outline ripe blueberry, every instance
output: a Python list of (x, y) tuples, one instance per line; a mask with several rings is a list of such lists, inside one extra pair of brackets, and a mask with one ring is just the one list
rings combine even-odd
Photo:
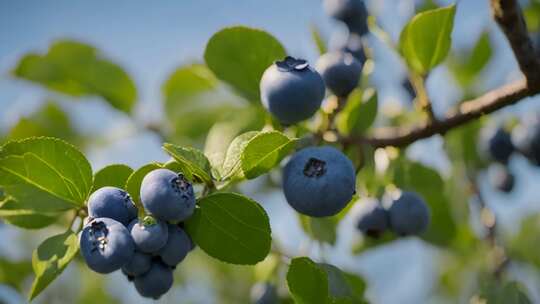
[(147, 215), (141, 222), (138, 218), (134, 220), (129, 224), (128, 228), (138, 250), (145, 253), (155, 253), (166, 244), (168, 236), (168, 230), (166, 222), (155, 219)]
[(180, 263), (186, 256), (189, 251), (191, 251), (193, 244), (190, 238), (183, 229), (175, 225), (168, 225), (168, 238), (167, 242), (164, 247), (162, 247), (158, 254), (166, 265), (173, 267)]
[(486, 134), (487, 138), (486, 148), (489, 155), (493, 160), (499, 162), (503, 164), (507, 163), (514, 149), (510, 134), (503, 128), (499, 128), (497, 129), (491, 130)]
[(127, 276), (131, 276), (133, 277), (141, 275), (149, 271), (152, 265), (152, 257), (151, 255), (136, 251), (133, 256), (132, 259), (123, 266), (122, 267), (122, 272)]
[(351, 199), (355, 191), (355, 171), (352, 162), (340, 151), (330, 146), (324, 146), (322, 147), (310, 147), (302, 149), (293, 155), (284, 168), (283, 177), (283, 187), (285, 196), (289, 204), (298, 212), (309, 216), (318, 217), (331, 216), (336, 214), (344, 208)]
[(158, 169), (151, 172), (145, 176), (142, 182), (140, 192), (141, 201), (145, 209), (156, 218), (165, 221), (182, 221), (190, 217), (193, 213), (195, 206), (195, 197), (192, 185), (182, 174), (177, 174), (169, 169)]
[(96, 218), (86, 225), (83, 230), (80, 237), (80, 246), (81, 252), (89, 268), (99, 273), (109, 273), (119, 269), (128, 261), (132, 259), (135, 249), (135, 245), (126, 227), (120, 223), (110, 218)]
[(288, 56), (282, 61), (277, 61), (266, 69), (261, 79), (260, 84), (261, 99), (264, 107), (275, 117), (282, 123), (289, 125), (308, 119), (319, 109), (325, 94), (325, 87), (322, 77), (314, 70), (309, 65), (305, 60), (292, 58)]
[(367, 20), (368, 14), (367, 9), (363, 0), (324, 0), (323, 5), (325, 10), (328, 15), (332, 17), (345, 23), (349, 29), (350, 32), (356, 34), (363, 35), (368, 32)]
[(363, 207), (358, 217), (357, 228), (368, 236), (373, 237), (378, 237), (389, 228), (389, 218), (388, 211), (381, 206), (375, 201), (367, 201)]
[(279, 303), (279, 300), (276, 288), (273, 284), (266, 282), (261, 282), (254, 285), (251, 290), (250, 296), (252, 304), (275, 304)]
[(512, 131), (512, 140), (517, 150), (527, 158), (533, 165), (540, 166), (540, 116), (535, 115), (518, 126)]
[(172, 287), (173, 283), (173, 274), (171, 268), (165, 265), (158, 261), (154, 261), (149, 271), (142, 275), (135, 277), (134, 282), (136, 289), (141, 296), (149, 298), (158, 299), (164, 294)]
[(400, 194), (399, 198), (393, 200), (392, 204), (388, 211), (389, 213), (390, 225), (395, 233), (401, 236), (420, 234), (426, 230), (430, 221), (430, 212), (428, 207), (424, 200), (416, 193), (404, 191)]
[(324, 80), (326, 87), (336, 95), (340, 97), (347, 97), (353, 89), (357, 87), (360, 77), (362, 69), (362, 63), (361, 63), (349, 53), (339, 52), (332, 52), (324, 54), (320, 57), (317, 63), (317, 69), (322, 76)]
[(514, 184), (515, 179), (513, 174), (512, 174), (507, 166), (503, 165), (494, 164), (489, 171), (489, 176), (491, 184), (497, 189), (503, 192), (508, 193), (512, 191)]
[(104, 217), (113, 219), (127, 226), (131, 220), (137, 216), (137, 209), (128, 193), (120, 188), (106, 186), (95, 191), (88, 199), (88, 208), (89, 216), (93, 218), (100, 218)]

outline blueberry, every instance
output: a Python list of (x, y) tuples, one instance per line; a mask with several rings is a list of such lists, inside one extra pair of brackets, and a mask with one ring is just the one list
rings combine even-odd
[(296, 123), (310, 118), (320, 107), (325, 94), (325, 87), (322, 77), (314, 70), (309, 65), (305, 60), (297, 59), (291, 57), (287, 57), (282, 61), (277, 61), (266, 69), (261, 79), (260, 84), (261, 99), (264, 107), (276, 118), (282, 123), (288, 125)]
[(256, 284), (252, 287), (250, 296), (252, 304), (278, 304), (279, 300), (276, 287), (272, 284), (267, 282), (262, 282)]
[(330, 146), (324, 146), (322, 147), (310, 147), (302, 149), (293, 155), (286, 165), (283, 172), (283, 187), (285, 196), (289, 204), (298, 212), (309, 216), (318, 217), (331, 216), (336, 214), (345, 207), (352, 197), (355, 192), (355, 171), (352, 162), (340, 151)]
[(326, 87), (336, 95), (340, 97), (345, 97), (349, 95), (351, 91), (357, 87), (362, 70), (362, 63), (361, 63), (349, 53), (339, 52), (331, 52), (325, 54), (320, 57), (317, 63), (317, 69), (322, 76), (324, 80)]
[(540, 116), (535, 116), (531, 118), (515, 128), (512, 132), (512, 140), (517, 150), (529, 160), (532, 165), (540, 166)]
[(142, 275), (135, 277), (134, 282), (136, 289), (141, 296), (149, 298), (158, 299), (164, 294), (169, 291), (173, 284), (173, 274), (171, 268), (165, 265), (160, 262), (153, 262), (151, 267), (149, 271)]
[(389, 218), (388, 211), (381, 206), (377, 201), (367, 201), (363, 207), (358, 217), (357, 228), (362, 232), (368, 236), (373, 237), (379, 237), (383, 233), (389, 228)]
[(168, 225), (168, 239), (166, 244), (158, 253), (164, 263), (169, 266), (173, 267), (180, 263), (186, 256), (188, 252), (192, 250), (193, 244), (189, 236), (186, 234), (184, 230), (175, 225)]
[(507, 193), (511, 192), (514, 186), (514, 182), (515, 180), (514, 176), (510, 171), (508, 167), (504, 165), (500, 165), (494, 164), (489, 171), (489, 175), (491, 184), (497, 189), (503, 192)]
[(80, 237), (80, 246), (81, 252), (89, 268), (99, 273), (109, 273), (119, 269), (128, 261), (132, 259), (135, 249), (135, 245), (126, 227), (120, 223), (110, 218), (96, 218), (86, 225), (83, 230)]
[(195, 206), (195, 197), (193, 187), (182, 174), (177, 174), (169, 169), (158, 169), (151, 172), (145, 176), (141, 184), (140, 195), (142, 203), (148, 212), (158, 219), (165, 221), (182, 221), (188, 218), (193, 214)]
[(417, 194), (413, 192), (409, 192), (405, 191), (400, 194), (399, 198), (393, 200), (392, 204), (388, 211), (389, 213), (390, 225), (394, 232), (400, 236), (417, 235), (425, 231), (429, 225), (430, 219), (430, 212), (428, 207), (424, 200)]
[(88, 199), (88, 212), (90, 217), (95, 218), (100, 218), (104, 217), (113, 219), (127, 226), (131, 220), (137, 216), (137, 210), (131, 198), (127, 192), (119, 188), (107, 186), (108, 187), (103, 187), (95, 191)]
[(146, 216), (141, 222), (138, 218), (134, 220), (129, 224), (128, 229), (136, 245), (137, 250), (146, 253), (155, 253), (166, 244), (168, 236), (168, 230), (166, 222), (158, 220), (156, 220), (150, 216)]
[(514, 149), (510, 134), (502, 127), (495, 130), (491, 130), (487, 135), (487, 151), (490, 157), (495, 161), (505, 164), (507, 163)]
[(131, 260), (122, 266), (122, 271), (125, 275), (135, 277), (143, 274), (150, 270), (152, 263), (152, 256), (148, 254), (136, 251), (133, 256)]
[(354, 33), (360, 35), (365, 35), (368, 31), (367, 20), (368, 14), (367, 9), (363, 0), (324, 0), (323, 3), (324, 8), (327, 14), (332, 17), (345, 23), (351, 33)]

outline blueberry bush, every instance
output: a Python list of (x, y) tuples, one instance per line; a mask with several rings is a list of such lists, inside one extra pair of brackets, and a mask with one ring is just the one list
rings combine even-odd
[[(540, 57), (533, 32), (540, 29), (540, 3), (533, 1), (521, 8), (517, 0), (491, 0), (492, 13), (510, 47), (523, 75), (516, 81), (480, 94), (475, 85), (492, 56), (490, 32), (482, 34), (472, 49), (460, 53), (450, 49), (456, 5), (438, 7), (429, 0), (403, 28), (397, 41), (392, 41), (361, 0), (323, 0), (326, 13), (349, 30), (347, 39), (339, 45), (329, 45), (315, 27), (311, 30), (320, 58), (316, 63), (292, 56), (279, 40), (264, 30), (237, 25), (219, 30), (207, 42), (202, 62), (181, 66), (162, 84), (164, 121), (140, 126), (160, 136), (169, 161), (149, 163), (137, 169), (115, 163), (95, 171), (85, 156), (87, 141), (72, 125), (70, 117), (52, 100), (13, 126), (0, 145), (0, 217), (4, 223), (24, 229), (61, 228), (63, 232), (46, 238), (33, 252), (31, 263), (0, 260), (0, 282), (21, 290), (26, 277), (33, 273), (33, 282), (27, 294), (30, 301), (39, 295), (73, 262), (103, 276), (119, 270), (142, 298), (161, 299), (175, 283), (184, 284), (191, 274), (179, 274), (185, 264), (194, 263), (222, 282), (217, 289), (223, 303), (369, 303), (368, 282), (358, 273), (331, 264), (323, 249), (337, 245), (338, 226), (348, 217), (353, 217), (356, 235), (349, 246), (352, 256), (407, 238), (415, 238), (445, 253), (435, 292), (452, 303), (466, 299), (474, 303), (532, 303), (527, 288), (507, 271), (513, 264), (540, 267), (540, 256), (534, 247), (540, 239), (540, 216), (527, 217), (511, 236), (498, 229), (496, 215), (481, 193), (480, 180), (487, 175), (492, 188), (506, 196), (520, 183), (511, 163), (521, 158), (537, 168), (540, 164), (540, 113), (519, 117), (506, 116), (503, 122), (493, 120), (490, 114), (540, 93)], [(46, 53), (30, 53), (21, 58), (12, 71), (13, 76), (74, 100), (93, 95), (130, 118), (138, 98), (135, 83), (122, 68), (92, 46), (72, 40), (60, 40), (52, 43)], [(322, 249), (318, 255), (309, 250), (290, 252), (273, 236), (268, 211), (244, 191), (243, 183), (256, 179), (261, 188), (278, 188), (283, 194), (283, 208), (292, 207), (305, 234)], [(394, 50), (407, 68), (407, 76), (400, 84), (413, 100), (412, 106), (395, 114), (382, 111), (371, 78), (377, 60), (365, 36), (372, 35)], [(426, 85), (432, 69), (446, 65), (466, 98), (445, 115), (435, 114)], [(410, 144), (438, 135), (452, 166), (449, 175), (409, 157), (407, 150)], [(85, 283), (84, 298), (109, 303), (96, 276)]]

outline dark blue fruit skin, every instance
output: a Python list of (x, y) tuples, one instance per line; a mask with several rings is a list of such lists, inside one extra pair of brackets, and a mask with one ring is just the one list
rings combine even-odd
[(351, 33), (362, 35), (366, 34), (368, 31), (367, 20), (368, 14), (367, 9), (363, 0), (324, 0), (323, 5), (325, 10), (328, 15), (332, 17), (345, 23)]
[(133, 256), (131, 260), (122, 267), (122, 272), (129, 276), (138, 276), (143, 274), (150, 270), (152, 263), (152, 257), (151, 255), (136, 251)]
[(185, 231), (181, 228), (175, 225), (168, 225), (168, 239), (166, 244), (158, 253), (164, 263), (169, 266), (174, 267), (180, 263), (193, 248), (193, 244), (190, 238)]
[(182, 174), (178, 174), (168, 169), (157, 169), (147, 174), (144, 178), (141, 185), (140, 194), (141, 200), (144, 207), (148, 212), (156, 218), (163, 221), (182, 221), (188, 218), (193, 214), (195, 207), (195, 197), (192, 185), (186, 180)]
[(166, 244), (168, 236), (168, 230), (166, 222), (158, 220), (153, 224), (146, 224), (146, 225), (137, 219), (135, 219), (129, 224), (128, 229), (136, 245), (137, 250), (146, 253), (156, 253)]
[(362, 63), (361, 63), (349, 53), (339, 52), (332, 52), (324, 54), (320, 57), (317, 63), (317, 69), (322, 76), (327, 88), (339, 97), (347, 97), (353, 89), (357, 87), (362, 70)]
[(405, 191), (401, 193), (400, 197), (394, 200), (388, 211), (389, 213), (390, 225), (393, 231), (400, 236), (417, 235), (425, 231), (429, 225), (430, 219), (430, 212), (428, 207), (424, 200), (416, 193)]
[(325, 88), (323, 79), (316, 71), (309, 66), (305, 60), (297, 59), (291, 57), (287, 57), (282, 61), (278, 61), (267, 68), (262, 77), (260, 83), (261, 100), (264, 107), (276, 118), (283, 124), (289, 125), (294, 124), (312, 117), (320, 107), (325, 94)]
[(369, 236), (374, 237), (378, 237), (389, 228), (389, 216), (388, 211), (381, 206), (375, 201), (370, 201), (365, 203), (367, 204), (359, 215), (357, 224), (357, 228), (362, 232)]
[(355, 171), (352, 162), (340, 151), (330, 146), (324, 146), (320, 147), (309, 147), (301, 150), (294, 154), (286, 165), (283, 172), (283, 190), (288, 203), (298, 212), (309, 216), (318, 217), (322, 217), (335, 215), (344, 208), (351, 199), (355, 191)]
[(164, 294), (169, 291), (173, 284), (173, 276), (172, 269), (158, 261), (154, 261), (149, 271), (142, 275), (135, 277), (133, 281), (137, 291), (141, 296), (149, 298), (158, 299)]
[(495, 165), (489, 173), (490, 181), (495, 188), (503, 192), (507, 193), (511, 192), (515, 184), (515, 180), (514, 176), (510, 171), (508, 167), (504, 165)]
[(533, 121), (524, 123), (520, 126), (514, 129), (512, 133), (512, 140), (517, 150), (529, 160), (532, 165), (540, 166), (540, 117), (536, 117)]
[(262, 282), (256, 284), (252, 287), (250, 296), (252, 304), (275, 304), (279, 303), (279, 299), (276, 287), (272, 284), (267, 282), (263, 283)]
[(132, 259), (135, 251), (135, 245), (126, 227), (119, 222), (109, 218), (96, 218), (90, 222), (84, 227), (80, 237), (80, 250), (89, 268), (99, 273), (110, 273), (119, 269), (125, 264)]
[(514, 146), (510, 135), (507, 131), (502, 128), (498, 128), (492, 136), (488, 140), (487, 146), (489, 155), (493, 160), (504, 164), (508, 163), (510, 157), (514, 150)]
[(108, 187), (103, 187), (95, 191), (88, 199), (88, 208), (89, 216), (93, 218), (99, 218), (104, 217), (113, 219), (121, 223), (126, 226), (137, 216), (137, 209), (128, 193), (120, 188), (112, 187), (106, 186)]

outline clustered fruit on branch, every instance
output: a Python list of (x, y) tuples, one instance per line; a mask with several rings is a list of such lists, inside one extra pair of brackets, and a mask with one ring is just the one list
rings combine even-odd
[(193, 214), (195, 207), (195, 197), (192, 185), (182, 175), (167, 169), (156, 169), (145, 176), (142, 182), (140, 192), (141, 201), (148, 216), (137, 217), (138, 211), (130, 196), (124, 190), (113, 187), (104, 187), (95, 191), (88, 200), (88, 210), (89, 216), (80, 236), (80, 246), (82, 254), (89, 268), (99, 273), (107, 274), (120, 269), (134, 285), (140, 296), (158, 299), (173, 286), (173, 270), (194, 247), (192, 240), (182, 228), (182, 222)]

